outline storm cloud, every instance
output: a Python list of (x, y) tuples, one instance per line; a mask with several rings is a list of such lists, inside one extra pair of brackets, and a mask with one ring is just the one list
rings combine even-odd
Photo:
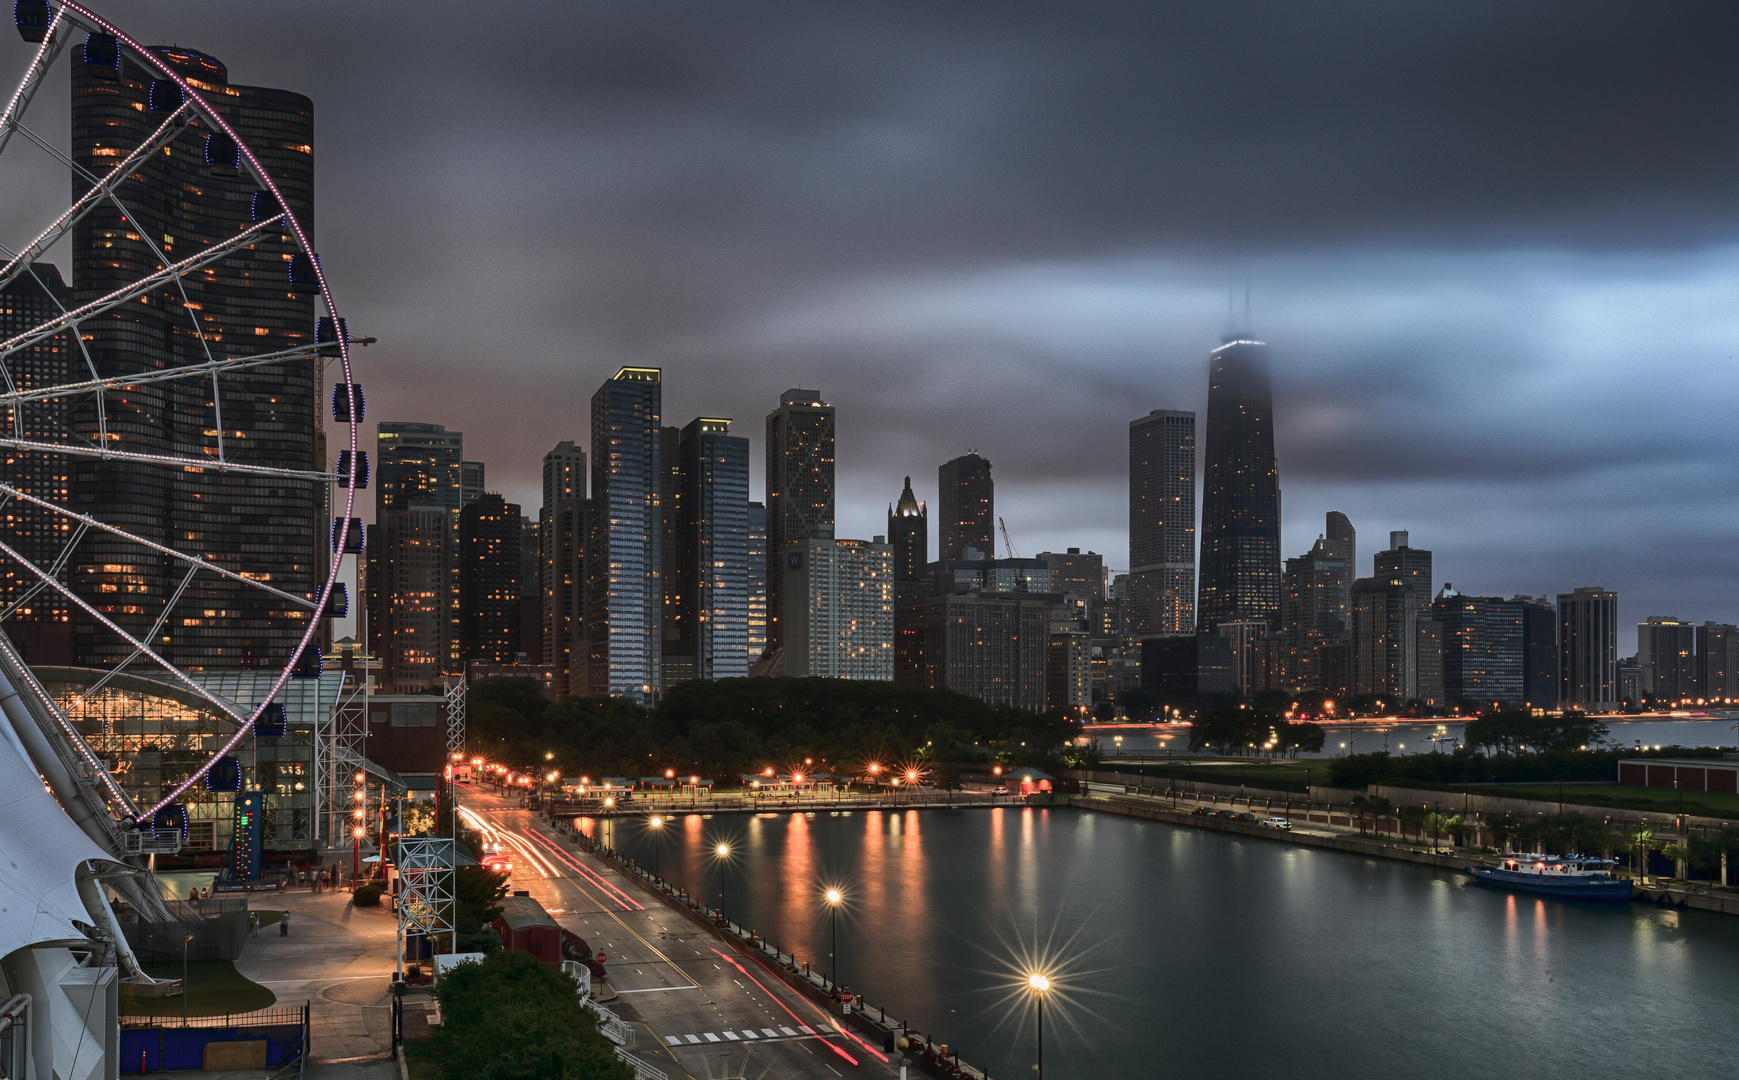
[[(487, 462), (490, 484), (535, 513), (540, 455), (560, 439), (585, 440), (588, 397), (620, 363), (663, 366), (667, 422), (729, 414), (761, 453), (762, 418), (787, 386), (813, 387), (839, 407), (840, 534), (876, 534), (905, 474), (932, 500), (937, 463), (973, 447), (995, 462), (1000, 511), (1022, 553), (1078, 544), (1126, 566), (1126, 423), (1156, 407), (1204, 408), (1207, 354), (1226, 327), (1228, 300), (1273, 347), (1287, 553), (1308, 548), (1329, 508), (1351, 515), (1367, 555), (1404, 527), (1462, 592), (1549, 594), (1592, 583), (1619, 590), (1623, 622), (1654, 614), (1739, 620), (1734, 558), (1739, 249), (1739, 10), (1729, 4), (1059, 3), (166, 4), (130, 0), (100, 6), (134, 35), (206, 49), (228, 63), (234, 81), (295, 88), (316, 100), (319, 247), (351, 327), (381, 339), (359, 356), (373, 418), (429, 420), (465, 431), (467, 456)], [(11, 227), (34, 197), (10, 199), (0, 224)], [(9, 73), (26, 61), (17, 42), (0, 52)]]

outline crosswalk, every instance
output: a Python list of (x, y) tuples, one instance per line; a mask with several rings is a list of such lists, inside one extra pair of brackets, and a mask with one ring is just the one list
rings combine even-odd
[(823, 1024), (812, 1027), (799, 1024), (797, 1029), (785, 1026), (774, 1028), (728, 1030), (721, 1033), (705, 1032), (697, 1034), (673, 1035), (663, 1036), (668, 1046), (703, 1045), (730, 1042), (761, 1041), (788, 1038), (823, 1037), (834, 1034), (836, 1030), (828, 1025)]

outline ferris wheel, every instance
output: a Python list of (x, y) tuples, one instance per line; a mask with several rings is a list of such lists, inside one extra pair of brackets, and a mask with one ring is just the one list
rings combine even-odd
[[(367, 484), (367, 458), (357, 450), (364, 405), (351, 365), (351, 341), (312, 240), (312, 107), (292, 93), (230, 87), (223, 64), (192, 49), (146, 45), (73, 0), (15, 0), (16, 53), (25, 73), (0, 112), (0, 222), (9, 227), (29, 208), (39, 215), (0, 242), (0, 619), (0, 672), (58, 729), (60, 752), (98, 793), (121, 828), (156, 823), (257, 729), (283, 716), (276, 699), (293, 677), (317, 673), (324, 629), (348, 612), (343, 556), (362, 550), (355, 492)], [(82, 670), (90, 693), (128, 675), (149, 678), (234, 721), (214, 751), (146, 795), (125, 789), (24, 669), (46, 664)], [(243, 707), (208, 688), (204, 673), (238, 669), (269, 675), (270, 693)], [(29, 120), (31, 105), (61, 124), (53, 93), (71, 86), (71, 138)]]

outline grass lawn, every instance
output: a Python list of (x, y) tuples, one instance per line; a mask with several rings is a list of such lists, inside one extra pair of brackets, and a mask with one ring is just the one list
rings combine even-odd
[[(1274, 780), (1311, 785), (1327, 785), (1330, 761), (1326, 759), (1301, 759), (1286, 761), (1251, 758), (1243, 761), (1229, 760), (1194, 762), (1184, 759), (1168, 764), (1179, 778), (1189, 777), (1207, 783), (1238, 784), (1241, 776), (1246, 781)], [(1098, 768), (1108, 771), (1117, 770), (1117, 758), (1106, 758)], [(1142, 764), (1153, 765), (1159, 764), (1149, 759)]]
[(440, 1074), (438, 1056), (431, 1042), (407, 1042), (401, 1047), (409, 1076), (413, 1080), (435, 1080)]
[[(193, 960), (187, 966), (186, 1008), (189, 1016), (214, 1016), (252, 1011), (271, 1007), (277, 1001), (273, 992), (239, 974), (231, 960)], [(120, 1003), (121, 1014), (141, 1016), (181, 1016), (183, 1009), (182, 997), (144, 998), (129, 995), (123, 987)], [(144, 962), (144, 970), (154, 978), (178, 979), (182, 977), (182, 965), (178, 962)]]
[[(1678, 814), (1681, 804), (1681, 793), (1668, 789), (1645, 788), (1613, 784), (1565, 784), (1561, 790), (1564, 803), (1614, 807), (1668, 814)], [(1687, 791), (1683, 796), (1682, 806), (1685, 813), (1698, 816), (1739, 817), (1739, 795)], [(1467, 790), (1484, 795), (1538, 799), (1557, 802), (1560, 796), (1557, 783), (1523, 785), (1473, 786)]]

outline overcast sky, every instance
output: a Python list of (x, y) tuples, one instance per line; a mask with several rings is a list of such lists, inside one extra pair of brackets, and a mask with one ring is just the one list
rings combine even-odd
[[(1739, 622), (1734, 420), (1739, 399), (1739, 6), (1589, 2), (1095, 3), (311, 3), (97, 2), (132, 35), (205, 49), (228, 63), (233, 81), (293, 88), (316, 100), (317, 239), (341, 312), (380, 343), (358, 356), (371, 419), (427, 420), (459, 429), (495, 488), (536, 516), (539, 459), (559, 439), (586, 440), (589, 396), (621, 364), (662, 366), (666, 423), (729, 415), (752, 440), (759, 498), (764, 416), (787, 386), (813, 388), (838, 407), (839, 535), (879, 534), (906, 473), (933, 503), (938, 463), (974, 447), (994, 462), (998, 505), (1020, 554), (1080, 545), (1127, 567), (1126, 423), (1154, 408), (1205, 408), (1207, 355), (1225, 328), (1229, 291), (1272, 347), (1286, 555), (1302, 554), (1337, 508), (1359, 529), (1361, 574), (1395, 528), (1436, 553), (1436, 578), (1464, 592), (1551, 594), (1594, 583), (1619, 590), (1621, 623), (1656, 614)], [(0, 50), (9, 85), (29, 54), (15, 39)]]

